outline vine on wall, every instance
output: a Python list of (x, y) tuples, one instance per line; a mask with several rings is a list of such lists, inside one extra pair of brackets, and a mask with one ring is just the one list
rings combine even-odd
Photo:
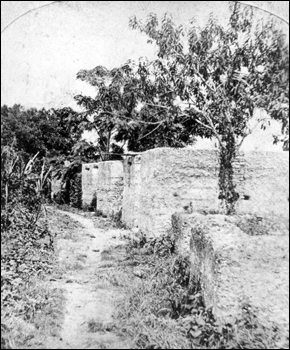
[(224, 134), (222, 139), (223, 143), (223, 147), (220, 147), (219, 159), (220, 163), (219, 168), (219, 199), (221, 199), (227, 215), (235, 214), (236, 204), (239, 198), (239, 194), (236, 190), (236, 185), (234, 179), (234, 175), (233, 164), (236, 157), (236, 145), (234, 133), (228, 132)]

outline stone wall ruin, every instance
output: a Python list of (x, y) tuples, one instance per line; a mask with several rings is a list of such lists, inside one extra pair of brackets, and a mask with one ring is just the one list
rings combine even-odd
[(104, 214), (109, 215), (114, 214), (119, 211), (122, 205), (123, 181), (123, 165), (121, 161), (107, 161), (105, 162), (82, 164), (82, 202), (83, 206), (90, 205), (95, 194), (96, 197), (96, 209), (102, 211)]
[[(175, 212), (193, 212), (224, 213), (218, 198), (219, 193), (218, 182), (219, 161), (217, 150), (205, 150), (158, 148), (124, 160), (124, 183), (122, 220), (129, 227), (137, 227), (145, 233), (149, 235), (157, 236), (167, 231), (171, 226), (171, 215)], [(289, 219), (289, 152), (246, 152), (239, 155), (234, 164), (234, 175), (240, 197), (237, 206), (237, 213), (244, 214), (253, 214), (264, 217), (266, 216), (282, 222), (286, 225)]]
[(267, 328), (274, 324), (284, 336), (289, 334), (289, 238), (287, 230), (272, 230), (272, 224), (271, 220), (258, 221), (255, 228), (257, 232), (253, 235), (246, 225), (240, 221), (245, 219), (239, 215), (229, 216), (218, 214), (213, 215), (176, 213), (172, 218), (172, 229), (177, 238), (177, 245), (178, 253), (184, 256), (189, 256), (190, 262), (191, 283), (198, 282), (201, 286), (201, 291), (206, 307), (211, 308), (216, 317), (225, 322), (240, 316), (244, 306), (250, 305), (261, 323)]
[(249, 304), (258, 310), (257, 315), (264, 325), (275, 324), (286, 334), (289, 330), (289, 188), (289, 152), (246, 152), (239, 155), (234, 164), (234, 176), (240, 197), (237, 206), (237, 215), (225, 216), (219, 198), (218, 178), (219, 168), (219, 158), (216, 150), (207, 150), (159, 148), (125, 158), (123, 162), (117, 161), (83, 165), (83, 203), (90, 201), (95, 190), (97, 194), (97, 208), (108, 215), (116, 213), (122, 205), (122, 222), (130, 228), (135, 228), (150, 236), (158, 236), (171, 230), (177, 238), (177, 249), (179, 254), (189, 256), (191, 265), (191, 279), (201, 284), (204, 301), (207, 307), (212, 307), (216, 316), (225, 320), (229, 317), (236, 317), (244, 304)]
[[(83, 205), (91, 203), (94, 193), (97, 193), (97, 208), (107, 214), (117, 213), (122, 206), (122, 220), (129, 228), (137, 228), (149, 235), (157, 236), (167, 231), (171, 226), (171, 215), (176, 212), (193, 212), (224, 213), (219, 200), (218, 176), (219, 170), (219, 159), (217, 150), (196, 150), (188, 148), (181, 149), (163, 148), (158, 148), (133, 156), (125, 157), (124, 161), (111, 161), (87, 164), (83, 164), (82, 175)], [(253, 214), (263, 217), (270, 217), (287, 225), (289, 218), (289, 152), (246, 152), (239, 155), (234, 164), (234, 175), (240, 197), (237, 206), (237, 214)]]
[(97, 210), (99, 210), (103, 213), (107, 215), (113, 215), (120, 211), (122, 206), (123, 184), (123, 166), (122, 161), (107, 161), (98, 163), (99, 167), (98, 171), (97, 188), (96, 192), (97, 196)]

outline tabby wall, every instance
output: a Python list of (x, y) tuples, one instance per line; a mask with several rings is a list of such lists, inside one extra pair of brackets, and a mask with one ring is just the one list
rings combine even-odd
[[(223, 212), (218, 196), (218, 153), (214, 150), (205, 150), (158, 148), (124, 159), (124, 186), (122, 212), (122, 220), (128, 227), (137, 227), (145, 233), (155, 236), (167, 231), (171, 226), (171, 215), (175, 212), (182, 211), (193, 212), (197, 211), (216, 212)], [(247, 213), (275, 217), (288, 223), (289, 215), (289, 152), (247, 152), (239, 156), (234, 164), (237, 187), (240, 197), (237, 207), (238, 213)]]
[(105, 215), (111, 215), (116, 213), (120, 210), (122, 205), (123, 189), (124, 188), (123, 183), (123, 165), (122, 161), (108, 161), (104, 162), (98, 162), (98, 176), (95, 184), (96, 188), (97, 202), (97, 209), (102, 211)]
[(147, 151), (137, 156), (127, 158), (124, 162), (124, 186), (122, 216), (124, 223), (130, 227), (137, 227), (148, 234), (157, 235), (167, 230), (171, 224), (171, 215), (178, 210), (183, 211), (187, 208), (194, 210), (218, 210), (219, 205), (218, 196), (218, 160), (216, 151), (212, 150), (201, 150), (162, 148)]
[(82, 164), (82, 204), (83, 206), (88, 205), (90, 205), (93, 198), (94, 194), (97, 190), (98, 176), (98, 163), (84, 163), (86, 164)]

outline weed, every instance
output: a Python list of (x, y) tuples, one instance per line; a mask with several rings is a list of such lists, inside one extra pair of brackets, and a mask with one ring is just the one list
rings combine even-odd
[(103, 330), (103, 323), (101, 322), (96, 321), (93, 319), (92, 319), (88, 321), (88, 326), (89, 332), (96, 333), (94, 332), (98, 332)]
[(102, 211), (98, 209), (96, 210), (95, 211), (94, 216), (98, 217), (102, 217), (103, 215)]
[[(45, 276), (52, 271), (54, 260), (54, 248), (55, 235), (49, 230), (47, 220), (47, 213), (43, 203), (43, 191), (47, 183), (50, 169), (46, 170), (45, 162), (38, 173), (34, 170), (36, 162), (36, 155), (26, 163), (22, 158), (20, 154), (10, 147), (4, 147), (1, 156), (1, 315), (1, 348), (17, 348), (33, 342), (36, 331), (47, 332), (49, 328), (54, 329), (51, 318), (45, 316), (50, 314), (54, 316), (62, 309), (58, 306), (55, 310), (54, 305), (59, 301), (59, 297), (55, 298), (53, 292), (44, 286)], [(46, 322), (49, 322), (49, 327), (46, 327)]]
[(108, 261), (110, 260), (114, 260), (113, 248), (112, 247), (108, 247), (110, 248), (104, 249), (101, 253), (101, 259), (104, 260)]

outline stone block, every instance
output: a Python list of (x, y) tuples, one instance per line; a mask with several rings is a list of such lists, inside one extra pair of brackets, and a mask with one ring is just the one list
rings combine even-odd
[(266, 326), (276, 324), (285, 335), (289, 330), (289, 237), (287, 233), (275, 233), (256, 236), (248, 234), (235, 225), (240, 217), (230, 218), (224, 215), (183, 214), (177, 213), (172, 217), (173, 231), (177, 236), (177, 249), (180, 254), (189, 254), (191, 263), (191, 283), (200, 283), (206, 307), (212, 308), (215, 315), (222, 320), (238, 316), (241, 312), (242, 306), (246, 304), (250, 305), (256, 310), (259, 320)]

